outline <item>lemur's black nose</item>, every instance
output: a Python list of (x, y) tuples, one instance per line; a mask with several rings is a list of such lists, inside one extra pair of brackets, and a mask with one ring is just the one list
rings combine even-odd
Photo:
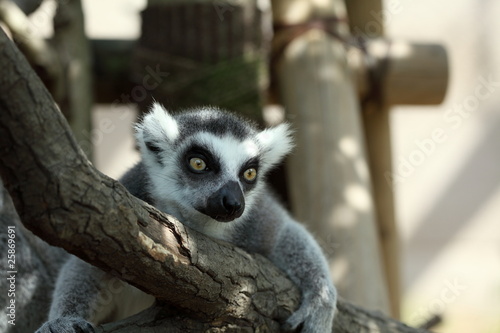
[(238, 199), (233, 196), (224, 196), (222, 199), (222, 204), (225, 209), (228, 213), (232, 215), (237, 213), (241, 208), (242, 204), (241, 203)]
[(229, 222), (241, 216), (244, 210), (245, 204), (243, 193), (238, 183), (234, 181), (230, 181), (221, 187), (221, 188), (211, 195), (207, 201), (207, 207), (200, 211), (203, 213), (221, 222)]

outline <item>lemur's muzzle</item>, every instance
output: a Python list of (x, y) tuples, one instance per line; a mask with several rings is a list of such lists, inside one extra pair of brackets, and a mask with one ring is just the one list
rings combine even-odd
[(223, 186), (208, 198), (206, 208), (201, 212), (220, 222), (229, 222), (241, 216), (245, 207), (245, 203), (243, 193), (238, 183), (234, 181), (230, 181)]

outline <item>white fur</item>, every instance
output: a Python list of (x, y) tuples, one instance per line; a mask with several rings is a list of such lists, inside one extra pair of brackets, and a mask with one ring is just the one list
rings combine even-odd
[[(158, 130), (155, 124), (162, 124), (165, 112), (154, 112), (157, 108), (144, 118), (143, 124), (138, 127), (138, 141), (143, 154), (143, 160), (157, 180), (152, 184), (152, 193), (155, 198), (163, 198), (157, 204), (159, 209), (169, 213), (188, 223), (193, 228), (203, 233), (219, 239), (227, 239), (235, 225), (245, 216), (259, 194), (261, 186), (258, 181), (256, 186), (245, 198), (246, 209), (242, 217), (227, 224), (222, 224), (193, 209), (198, 196), (193, 196), (193, 189), (188, 186), (178, 188), (178, 180), (174, 173), (167, 171), (178, 169), (178, 152), (184, 151), (185, 147), (194, 142), (207, 148), (219, 161), (222, 175), (213, 191), (230, 181), (240, 182), (240, 172), (243, 165), (249, 160), (256, 157), (260, 158), (258, 174), (263, 173), (280, 161), (283, 157), (292, 147), (290, 132), (288, 125), (282, 125), (262, 131), (254, 137), (250, 137), (242, 141), (232, 136), (221, 137), (208, 132), (202, 131), (185, 140), (181, 146), (172, 151), (168, 144), (162, 146), (161, 160), (163, 165), (158, 164), (156, 155), (149, 151), (144, 143), (145, 135), (150, 140), (157, 142), (161, 141), (164, 137), (165, 130)], [(145, 130), (148, 134), (142, 134)], [(179, 197), (185, 198), (179, 201)]]
[(280, 162), (286, 154), (290, 152), (293, 147), (292, 132), (289, 124), (284, 123), (274, 127), (266, 129), (257, 134), (256, 138), (259, 144), (263, 158), (266, 162), (266, 170)]
[[(190, 224), (194, 229), (219, 239), (226, 239), (235, 225), (244, 217), (260, 193), (262, 183), (258, 181), (256, 186), (245, 198), (246, 207), (243, 216), (229, 224), (222, 224), (192, 208), (202, 199), (208, 197), (209, 193), (198, 193), (193, 196), (193, 188), (189, 186), (183, 186), (179, 188), (177, 175), (170, 170), (178, 170), (178, 153), (183, 151), (189, 145), (194, 142), (207, 148), (218, 160), (222, 168), (218, 182), (210, 189), (205, 189), (214, 192), (221, 186), (230, 181), (240, 182), (240, 172), (243, 165), (249, 160), (256, 157), (260, 159), (258, 174), (263, 174), (280, 161), (292, 149), (291, 131), (288, 124), (283, 124), (265, 130), (242, 141), (230, 135), (221, 137), (203, 130), (182, 142), (184, 143), (173, 151), (168, 143), (173, 141), (180, 135), (178, 126), (174, 118), (158, 104), (154, 104), (150, 112), (137, 127), (137, 138), (143, 157), (143, 161), (156, 179), (152, 184), (153, 197), (162, 199), (157, 202), (158, 208)], [(162, 150), (160, 154), (161, 164), (158, 163), (158, 156), (146, 147), (145, 141), (159, 142)], [(207, 116), (202, 110), (198, 116)]]
[[(214, 192), (221, 186), (230, 181), (240, 182), (240, 172), (243, 165), (252, 158), (259, 157), (260, 161), (258, 175), (266, 173), (271, 167), (280, 162), (293, 146), (289, 124), (283, 124), (262, 131), (242, 141), (230, 135), (221, 137), (205, 131), (201, 131), (183, 141), (182, 145), (173, 150), (169, 144), (182, 134), (174, 118), (162, 107), (158, 104), (154, 104), (150, 113), (145, 116), (141, 124), (137, 125), (137, 138), (143, 157), (143, 161), (156, 179), (152, 184), (152, 191), (153, 197), (162, 199), (157, 201), (158, 208), (184, 221), (188, 221), (190, 227), (215, 238), (227, 240), (233, 229), (249, 210), (260, 193), (262, 183), (258, 181), (256, 186), (245, 198), (245, 211), (240, 218), (227, 224), (218, 222), (192, 208), (201, 200), (200, 196), (208, 197), (209, 193), (198, 193), (193, 196), (193, 188), (189, 186), (183, 186), (179, 188), (177, 175), (169, 170), (178, 170), (178, 154), (193, 142), (206, 147), (218, 159), (221, 166), (221, 177), (210, 191)], [(158, 156), (150, 151), (145, 145), (145, 141), (159, 142), (162, 150), (160, 154), (161, 164), (158, 163)], [(205, 112), (200, 111), (199, 117), (209, 116)]]
[[(136, 126), (137, 133), (142, 135), (147, 134), (152, 138), (154, 138), (154, 141), (161, 142), (164, 140), (168, 140), (170, 142), (174, 142), (179, 135), (179, 130), (178, 125), (175, 119), (169, 114), (167, 110), (158, 103), (154, 103), (149, 113), (144, 117), (142, 122)], [(143, 138), (137, 138), (140, 140)]]
[(250, 159), (258, 156), (259, 152), (259, 148), (255, 142), (249, 139), (242, 142), (232, 136), (220, 137), (207, 132), (201, 132), (193, 136), (193, 141), (201, 144), (218, 157), (220, 157), (219, 161), (224, 169), (224, 173), (237, 177), (241, 167), (244, 163)]
[[(165, 165), (160, 165), (156, 162), (155, 158), (142, 143), (144, 161), (154, 175), (162, 175), (151, 185), (154, 197), (163, 199), (157, 203), (159, 209), (169, 213), (186, 222), (191, 227), (214, 238), (227, 240), (231, 232), (244, 215), (240, 218), (230, 223), (221, 223), (193, 209), (195, 197), (192, 188), (188, 186), (178, 188), (177, 182), (178, 180), (174, 173), (167, 172), (178, 168), (178, 160), (175, 152), (170, 151), (167, 146), (162, 160)], [(218, 158), (221, 168), (221, 177), (212, 192), (220, 186), (230, 181), (239, 182), (240, 171), (243, 164), (260, 153), (258, 144), (254, 140), (248, 139), (243, 142), (231, 136), (220, 137), (207, 132), (200, 132), (184, 142), (182, 146), (177, 147), (176, 151), (183, 151), (185, 147), (194, 142), (205, 147)], [(258, 192), (258, 187), (245, 197), (246, 206), (245, 213), (249, 210)], [(185, 198), (179, 201), (179, 197)]]

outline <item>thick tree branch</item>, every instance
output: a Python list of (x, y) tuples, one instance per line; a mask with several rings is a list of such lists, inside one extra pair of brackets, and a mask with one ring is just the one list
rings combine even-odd
[[(99, 328), (103, 332), (131, 332), (141, 325), (141, 332), (153, 332), (155, 326), (169, 322), (181, 331), (197, 331), (209, 328), (224, 329), (229, 328), (278, 332), (279, 322), (286, 318), (299, 304), (299, 292), (283, 274), (263, 257), (250, 255), (232, 245), (216, 241), (184, 227), (181, 223), (130, 195), (123, 186), (94, 169), (82, 153), (71, 134), (67, 124), (48, 93), (22, 56), (2, 32), (0, 33), (0, 174), (26, 227), (51, 244), (59, 246), (100, 268), (175, 306), (176, 311), (163, 307), (154, 307), (125, 322), (109, 324)], [(341, 301), (334, 332), (419, 332), (392, 320), (351, 306)]]

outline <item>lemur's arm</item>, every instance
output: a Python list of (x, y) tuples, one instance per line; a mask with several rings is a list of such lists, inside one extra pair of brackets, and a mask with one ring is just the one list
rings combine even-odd
[(90, 322), (96, 322), (102, 316), (108, 315), (109, 308), (99, 308), (99, 297), (104, 286), (105, 288), (104, 277), (105, 273), (75, 257), (71, 257), (61, 269), (55, 288), (49, 315), (49, 321), (37, 330), (36, 333), (69, 332), (94, 332), (94, 329)]
[(316, 242), (306, 229), (290, 218), (282, 225), (282, 229), (278, 233), (274, 249), (271, 253), (269, 259), (287, 274), (293, 282), (297, 284), (302, 292), (302, 300), (299, 309), (288, 318), (284, 327), (285, 330), (293, 330), (303, 322), (302, 333), (331, 333), (336, 306), (337, 294), (332, 282), (324, 255)]
[(312, 332), (317, 333), (331, 333), (334, 314), (336, 307), (337, 294), (331, 279), (328, 266), (324, 255), (318, 244), (307, 230), (292, 218), (282, 205), (276, 201), (272, 195), (263, 195), (251, 213), (247, 223), (238, 229), (233, 241), (237, 244), (251, 252), (257, 252), (263, 254), (288, 275), (291, 280), (297, 285), (302, 292), (302, 299), (300, 308), (289, 317), (283, 328), (287, 330), (292, 330), (304, 322), (302, 333)]

